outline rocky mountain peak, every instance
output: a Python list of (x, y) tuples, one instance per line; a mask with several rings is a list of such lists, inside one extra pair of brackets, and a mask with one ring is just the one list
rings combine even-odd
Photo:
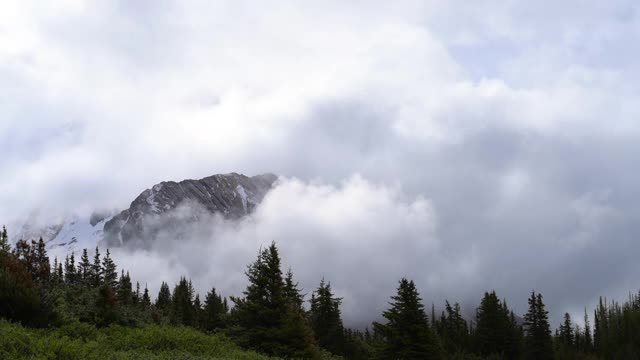
[(210, 176), (199, 180), (186, 180), (178, 182), (171, 181), (159, 183), (144, 191), (131, 203), (130, 207), (108, 221), (104, 227), (104, 240), (108, 246), (126, 245), (138, 240), (151, 241), (158, 230), (159, 222), (155, 221), (162, 215), (170, 212), (182, 204), (191, 203), (196, 204), (211, 214), (218, 214), (230, 219), (236, 219), (251, 213), (277, 180), (277, 176), (270, 174), (266, 174), (250, 177), (235, 173), (229, 173)]

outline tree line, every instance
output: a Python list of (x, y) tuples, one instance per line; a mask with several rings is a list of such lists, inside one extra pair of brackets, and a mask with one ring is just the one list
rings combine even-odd
[(73, 252), (63, 259), (50, 261), (44, 241), (19, 241), (12, 247), (9, 242), (5, 227), (0, 233), (0, 317), (36, 328), (53, 328), (75, 323), (90, 324), (99, 328), (115, 324), (132, 327), (153, 323), (171, 326), (188, 326), (206, 333), (223, 333), (243, 347), (268, 355), (286, 358), (325, 358), (331, 356), (352, 359), (640, 359), (640, 293), (632, 295), (622, 304), (601, 299), (593, 314), (593, 329), (586, 308), (582, 326), (575, 325), (568, 312), (559, 327), (552, 332), (542, 294), (532, 291), (529, 297), (527, 313), (520, 319), (494, 291), (485, 292), (472, 320), (463, 318), (459, 304), (446, 301), (442, 313), (436, 314), (433, 304), (428, 315), (415, 283), (405, 277), (399, 281), (396, 293), (390, 297), (389, 308), (381, 314), (381, 320), (364, 329), (350, 329), (343, 324), (341, 313), (342, 299), (336, 296), (329, 281), (323, 278), (307, 300), (295, 279), (291, 269), (283, 273), (279, 252), (275, 243), (259, 251), (256, 260), (247, 267), (246, 273), (248, 284), (242, 295), (225, 297), (212, 287), (201, 300), (188, 277), (182, 277), (171, 289), (168, 283), (162, 282), (158, 294), (152, 298), (146, 285), (142, 288), (138, 282), (134, 284), (129, 273), (117, 267), (108, 249), (102, 254), (97, 246), (91, 257), (85, 248), (77, 261)]

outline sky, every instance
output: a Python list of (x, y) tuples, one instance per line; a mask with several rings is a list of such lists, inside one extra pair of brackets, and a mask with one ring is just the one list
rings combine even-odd
[[(251, 175), (269, 172), (281, 175), (280, 185), (266, 197), (254, 216), (236, 225), (220, 220), (214, 237), (179, 245), (186, 251), (120, 254), (123, 261), (151, 282), (156, 268), (186, 272), (204, 289), (213, 281), (232, 294), (241, 291), (244, 267), (261, 246), (275, 239), (304, 288), (312, 289), (324, 275), (344, 299), (345, 320), (355, 323), (382, 311), (401, 276), (414, 278), (426, 302), (460, 301), (470, 314), (485, 290), (494, 289), (522, 314), (531, 289), (542, 292), (556, 322), (566, 310), (577, 316), (601, 295), (622, 299), (640, 287), (639, 199), (637, 161), (640, 151), (640, 72), (636, 59), (640, 52), (640, 5), (635, 1), (273, 1), (64, 1), (2, 1), (0, 14), (0, 223), (14, 223), (36, 210), (47, 214), (88, 213), (96, 209), (124, 209), (140, 192), (158, 182), (235, 172)], [(193, 246), (210, 250), (194, 255)]]

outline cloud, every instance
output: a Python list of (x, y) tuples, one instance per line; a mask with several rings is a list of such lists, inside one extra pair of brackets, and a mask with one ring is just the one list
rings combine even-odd
[[(554, 312), (579, 309), (602, 294), (623, 295), (636, 285), (629, 274), (637, 273), (634, 236), (638, 231), (637, 157), (640, 138), (637, 59), (640, 28), (635, 1), (585, 1), (554, 4), (518, 1), (473, 3), (449, 1), (352, 2), (329, 1), (313, 5), (285, 0), (269, 6), (240, 1), (89, 2), (72, 0), (46, 5), (25, 1), (5, 1), (0, 7), (0, 150), (0, 219), (7, 223), (24, 218), (36, 208), (45, 214), (88, 213), (96, 208), (123, 208), (144, 189), (160, 181), (193, 178), (234, 171), (249, 174), (272, 172), (300, 179), (299, 190), (290, 182), (280, 194), (291, 207), (306, 204), (294, 218), (301, 226), (279, 234), (276, 199), (264, 204), (271, 216), (255, 214), (262, 233), (320, 240), (326, 236), (327, 248), (344, 249), (341, 244), (360, 244), (364, 235), (383, 245), (401, 235), (416, 240), (420, 222), (410, 224), (405, 234), (398, 223), (381, 221), (379, 213), (353, 208), (358, 187), (390, 202), (380, 205), (408, 216), (420, 213), (411, 204), (424, 202), (434, 220), (429, 243), (437, 255), (416, 265), (426, 297), (446, 297), (475, 304), (481, 291), (494, 287), (522, 312), (531, 286), (543, 291)], [(314, 208), (331, 208), (331, 198), (345, 201), (333, 211), (346, 217), (343, 224)], [(254, 256), (262, 238), (243, 248), (242, 267)], [(403, 254), (375, 258), (382, 270), (399, 262)], [(372, 288), (385, 299), (394, 286), (378, 282)], [(297, 253), (308, 262), (296, 272), (324, 267)], [(339, 232), (351, 233), (356, 240), (338, 239)], [(197, 271), (175, 261), (176, 273), (183, 269)], [(232, 234), (259, 238), (237, 229)], [(383, 302), (378, 296), (366, 310)], [(153, 266), (165, 260), (147, 259)]]
[[(186, 203), (157, 221), (161, 224), (178, 224), (178, 226), (165, 226), (149, 250), (113, 249), (115, 258), (120, 266), (131, 270), (135, 277), (157, 290), (161, 278), (174, 283), (180, 276), (186, 275), (192, 278), (197, 289), (204, 294), (212, 285), (227, 295), (240, 295), (246, 284), (244, 273), (248, 264), (254, 261), (258, 250), (276, 240), (284, 262), (284, 269), (291, 267), (301, 286), (309, 293), (318, 286), (321, 277), (331, 282), (337, 294), (345, 299), (343, 310), (347, 321), (363, 325), (386, 305), (386, 296), (379, 296), (380, 289), (392, 290), (401, 276), (410, 276), (422, 280), (421, 284), (439, 286), (445, 279), (434, 275), (436, 267), (444, 262), (440, 255), (440, 243), (436, 236), (437, 219), (430, 202), (422, 197), (410, 198), (398, 188), (374, 184), (356, 175), (341, 183), (338, 187), (317, 183), (308, 183), (295, 179), (281, 179), (278, 186), (267, 195), (254, 214), (238, 222), (225, 220), (219, 216), (212, 216), (196, 204)], [(457, 276), (461, 271), (452, 271), (451, 276)]]

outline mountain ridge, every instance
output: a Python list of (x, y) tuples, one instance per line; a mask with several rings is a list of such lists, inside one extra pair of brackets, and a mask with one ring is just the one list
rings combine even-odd
[(233, 172), (225, 174), (216, 174), (200, 179), (187, 179), (179, 181), (164, 181), (144, 190), (132, 201), (126, 210), (95, 211), (89, 216), (70, 215), (44, 224), (34, 215), (16, 227), (17, 231), (12, 237), (13, 242), (21, 239), (30, 240), (43, 239), (51, 250), (74, 252), (84, 247), (91, 248), (99, 244), (112, 247), (140, 244), (137, 240), (141, 240), (148, 245), (157, 233), (159, 223), (167, 219), (161, 217), (184, 204), (194, 204), (210, 214), (218, 214), (228, 219), (237, 219), (252, 213), (279, 178), (271, 173), (249, 176)]
[(162, 182), (142, 192), (131, 204), (129, 208), (124, 210), (105, 223), (104, 230), (104, 242), (110, 246), (118, 246), (130, 244), (138, 240), (152, 241), (159, 230), (153, 220), (187, 202), (194, 202), (211, 214), (221, 214), (224, 218), (237, 219), (251, 213), (277, 180), (277, 176), (272, 174), (263, 174), (250, 177), (236, 173), (211, 175), (198, 180), (188, 179), (178, 182), (172, 181)]

